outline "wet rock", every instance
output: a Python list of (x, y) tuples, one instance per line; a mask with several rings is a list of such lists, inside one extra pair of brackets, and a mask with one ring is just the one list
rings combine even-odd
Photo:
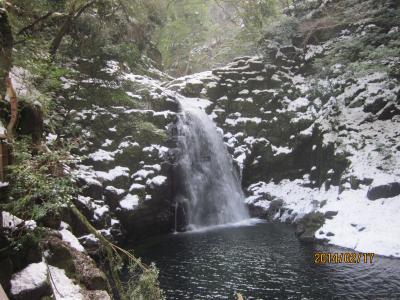
[(383, 185), (377, 186), (370, 188), (367, 194), (367, 198), (370, 200), (375, 200), (383, 198), (387, 198), (396, 197), (394, 196), (400, 195), (400, 183), (398, 182), (392, 182), (394, 183), (390, 183)]
[(395, 116), (400, 115), (400, 105), (392, 104), (390, 104), (385, 107), (381, 113), (379, 113), (378, 119), (381, 120), (389, 120), (393, 118)]
[[(1, 268), (0, 277), (0, 284), (4, 289), (7, 293), (8, 292), (11, 286), (10, 287), (10, 282), (13, 272), (13, 264), (10, 258), (8, 257), (2, 257), (4, 258), (0, 258), (0, 264)], [(1, 300), (1, 296), (0, 298)]]
[(363, 111), (366, 112), (370, 112), (374, 114), (375, 114), (385, 107), (385, 105), (389, 102), (383, 97), (378, 97), (380, 98), (375, 98), (374, 100), (369, 102), (364, 105)]
[(299, 54), (296, 47), (292, 46), (284, 46), (279, 48), (282, 53), (287, 57), (292, 60), (296, 59), (297, 58)]
[(296, 235), (301, 241), (310, 242), (311, 242), (315, 240), (315, 233), (325, 222), (325, 218), (323, 214), (319, 212), (311, 212), (313, 213), (306, 214), (298, 223), (296, 229)]
[(327, 219), (334, 219), (332, 218), (338, 214), (338, 212), (336, 211), (327, 211), (326, 213), (325, 211), (324, 217)]
[(160, 202), (151, 200), (152, 201), (146, 201), (135, 209), (131, 210), (120, 210), (115, 213), (121, 222), (124, 232), (124, 243), (129, 243), (152, 236), (170, 232), (174, 229), (174, 208), (166, 196), (165, 198), (160, 200)]
[(281, 199), (275, 199), (270, 202), (270, 205), (267, 212), (267, 219), (271, 221), (272, 221), (277, 212), (282, 208), (284, 201)]
[(109, 290), (109, 287), (107, 279), (104, 273), (98, 269), (94, 262), (85, 252), (79, 251), (71, 246), (61, 239), (61, 235), (57, 232), (53, 231), (47, 233), (46, 237), (43, 239), (42, 244), (43, 249), (45, 249), (47, 254), (46, 259), (49, 264), (62, 269), (71, 274), (88, 290)]
[(79, 178), (78, 183), (79, 186), (83, 187), (83, 194), (94, 199), (101, 199), (103, 192), (103, 187), (99, 182), (91, 180), (87, 180), (83, 178)]
[(249, 61), (248, 64), (250, 70), (253, 71), (261, 71), (263, 70), (265, 65), (264, 64), (262, 61)]
[(111, 300), (110, 294), (103, 290), (99, 290), (91, 291), (90, 290), (85, 292), (84, 291), (84, 295), (85, 299), (90, 300)]
[(62, 241), (61, 235), (57, 231), (53, 231), (48, 233), (47, 237), (42, 241), (43, 247), (48, 250), (48, 254), (46, 258), (47, 262), (52, 265), (65, 270), (68, 272), (74, 273), (76, 271), (75, 266), (73, 262), (73, 256), (69, 245)]
[(20, 270), (29, 264), (39, 262), (42, 260), (42, 256), (40, 247), (36, 237), (30, 233), (26, 233), (21, 246), (18, 250), (14, 252), (12, 256), (10, 256), (14, 267), (14, 271), (18, 271)]
[(361, 107), (364, 105), (365, 99), (364, 97), (358, 97), (355, 99), (350, 103), (349, 103), (348, 107), (350, 108), (354, 108)]
[(200, 81), (189, 81), (191, 82), (187, 82), (184, 90), (182, 91), (183, 95), (187, 96), (188, 97), (197, 97), (199, 96), (201, 91), (203, 88), (203, 83)]
[(96, 254), (100, 247), (100, 242), (93, 234), (89, 234), (87, 235), (86, 235), (79, 237), (79, 241), (90, 254)]
[(89, 290), (108, 290), (109, 288), (108, 282), (106, 277), (104, 273), (99, 269), (97, 267), (92, 259), (84, 253), (73, 250), (73, 255), (74, 259), (73, 260), (75, 266), (77, 279)]
[(122, 198), (126, 196), (127, 192), (125, 190), (121, 189), (117, 189), (111, 186), (107, 186), (109, 187), (106, 187), (104, 192), (105, 202), (109, 205), (111, 209), (114, 209), (119, 206), (119, 201), (123, 199)]

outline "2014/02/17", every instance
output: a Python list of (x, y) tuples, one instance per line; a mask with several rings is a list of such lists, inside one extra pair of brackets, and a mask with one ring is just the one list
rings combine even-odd
[(329, 264), (348, 263), (352, 264), (353, 263), (368, 263), (372, 264), (373, 263), (373, 259), (375, 255), (374, 253), (361, 253), (351, 252), (333, 253), (319, 252), (315, 252), (314, 255), (314, 264)]

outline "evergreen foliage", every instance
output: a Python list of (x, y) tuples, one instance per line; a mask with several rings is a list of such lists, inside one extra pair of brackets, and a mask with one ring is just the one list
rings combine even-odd
[(67, 164), (69, 161), (69, 154), (65, 149), (49, 151), (41, 151), (36, 155), (31, 154), (33, 150), (25, 139), (15, 142), (15, 159), (14, 164), (9, 167), (9, 180), (14, 183), (10, 186), (9, 203), (2, 204), (2, 208), (23, 219), (32, 219), (38, 221), (48, 214), (58, 214), (62, 208), (70, 205), (73, 196), (77, 190), (70, 175), (66, 172)]

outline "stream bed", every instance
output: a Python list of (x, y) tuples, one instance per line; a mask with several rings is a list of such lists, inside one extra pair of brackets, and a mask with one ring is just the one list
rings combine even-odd
[(160, 271), (160, 283), (168, 299), (234, 299), (235, 292), (239, 292), (247, 299), (320, 299), (364, 298), (400, 299), (400, 260), (375, 256), (372, 263), (314, 265), (314, 252), (345, 252), (349, 250), (334, 247), (300, 243), (295, 236), (293, 227), (285, 224), (271, 223), (259, 223), (251, 226), (218, 227), (211, 230), (173, 234), (149, 240), (134, 251), (147, 263), (155, 262)]

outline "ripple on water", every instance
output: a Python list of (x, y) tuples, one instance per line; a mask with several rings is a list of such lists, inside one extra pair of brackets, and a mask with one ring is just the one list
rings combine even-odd
[(160, 284), (165, 291), (168, 299), (234, 299), (235, 292), (240, 292), (248, 299), (278, 299), (282, 298), (303, 299), (329, 299), (334, 297), (359, 298), (387, 298), (400, 299), (400, 260), (380, 257), (375, 257), (374, 264), (334, 265), (313, 265), (313, 251), (339, 252), (346, 251), (335, 248), (301, 244), (294, 236), (293, 228), (284, 224), (262, 224), (241, 227), (219, 227), (200, 232), (172, 235), (163, 237), (157, 242), (142, 247), (135, 252), (147, 262), (155, 262), (160, 270)]

